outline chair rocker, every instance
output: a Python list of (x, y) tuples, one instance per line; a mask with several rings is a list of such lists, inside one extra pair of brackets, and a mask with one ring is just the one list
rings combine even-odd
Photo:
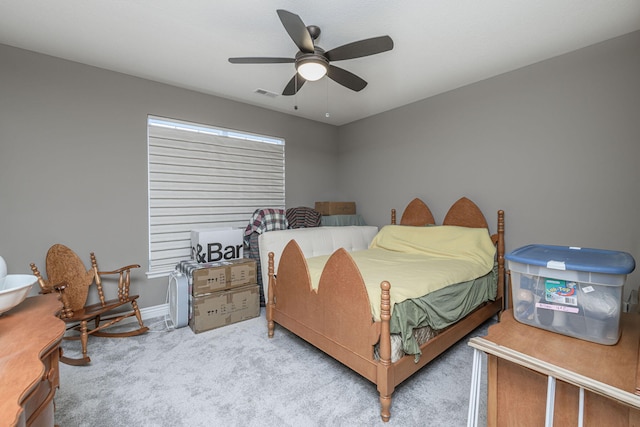
[[(41, 288), (41, 293), (59, 293), (63, 308), (59, 316), (62, 320), (71, 325), (67, 330), (78, 330), (81, 335), (65, 336), (64, 339), (81, 341), (82, 349), (82, 357), (78, 359), (65, 357), (61, 352), (60, 360), (64, 363), (71, 365), (84, 365), (91, 362), (87, 352), (88, 335), (103, 337), (127, 337), (139, 335), (148, 331), (148, 327), (144, 326), (137, 302), (138, 295), (129, 295), (130, 277), (130, 270), (141, 266), (131, 265), (112, 271), (99, 271), (95, 255), (91, 253), (91, 268), (87, 270), (78, 255), (64, 245), (56, 244), (49, 249), (46, 259), (47, 280), (43, 279), (35, 264), (31, 263), (31, 268)], [(117, 299), (105, 300), (102, 283), (102, 276), (119, 274)], [(136, 316), (140, 328), (131, 331), (111, 333), (102, 331), (131, 316)], [(86, 306), (90, 288), (95, 282), (100, 302)], [(130, 303), (133, 308), (133, 312), (115, 312), (101, 323), (102, 317), (117, 308)], [(92, 320), (95, 326), (90, 329), (87, 324)]]

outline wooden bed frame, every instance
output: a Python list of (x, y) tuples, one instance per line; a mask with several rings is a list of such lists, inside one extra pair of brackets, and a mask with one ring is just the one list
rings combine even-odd
[[(504, 212), (500, 209), (497, 216), (497, 233), (490, 237), (497, 247), (498, 285), (496, 300), (485, 303), (461, 320), (442, 331), (421, 346), (422, 355), (416, 364), (413, 355), (406, 355), (394, 363), (391, 362), (390, 313), (390, 282), (381, 282), (381, 320), (375, 323), (372, 318), (371, 307), (365, 285), (356, 264), (346, 250), (338, 249), (329, 259), (324, 269), (316, 292), (312, 288), (310, 276), (304, 256), (297, 243), (292, 240), (283, 250), (276, 277), (274, 277), (273, 253), (269, 254), (269, 279), (267, 309), (268, 335), (272, 339), (276, 322), (326, 353), (377, 385), (381, 409), (381, 419), (386, 422), (390, 419), (391, 396), (396, 386), (416, 372), (491, 317), (502, 312), (504, 305), (505, 270), (504, 265)], [(442, 224), (489, 229), (486, 220), (479, 208), (467, 198), (461, 198), (451, 207)], [(400, 225), (423, 225), (435, 223), (430, 210), (420, 199), (414, 199), (406, 208), (401, 219)], [(374, 346), (379, 342), (379, 360), (374, 359)], [(395, 224), (395, 210), (392, 210), (392, 224)]]

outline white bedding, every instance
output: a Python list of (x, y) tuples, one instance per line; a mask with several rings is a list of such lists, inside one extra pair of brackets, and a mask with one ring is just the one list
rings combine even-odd
[(261, 271), (263, 279), (263, 289), (266, 300), (268, 293), (268, 252), (274, 252), (274, 267), (276, 274), (281, 254), (285, 246), (293, 239), (300, 247), (305, 258), (331, 254), (339, 248), (343, 248), (350, 252), (367, 249), (374, 237), (378, 232), (378, 226), (322, 226), (311, 228), (303, 228), (273, 231), (261, 234), (259, 240)]

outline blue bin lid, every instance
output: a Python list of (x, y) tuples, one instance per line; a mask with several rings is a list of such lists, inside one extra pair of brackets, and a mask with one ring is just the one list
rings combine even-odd
[(504, 256), (508, 260), (533, 265), (562, 270), (584, 271), (609, 274), (630, 274), (635, 268), (635, 260), (631, 255), (625, 252), (586, 248), (532, 244), (517, 249)]

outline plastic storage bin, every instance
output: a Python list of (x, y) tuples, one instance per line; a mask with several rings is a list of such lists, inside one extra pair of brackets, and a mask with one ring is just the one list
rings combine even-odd
[(635, 261), (630, 254), (623, 252), (584, 248), (542, 245), (528, 245), (513, 251), (505, 256), (511, 273), (511, 288), (513, 299), (513, 310), (515, 319), (522, 323), (570, 336), (606, 345), (615, 345), (620, 337), (620, 318), (622, 303), (622, 291), (628, 274), (635, 269)]

